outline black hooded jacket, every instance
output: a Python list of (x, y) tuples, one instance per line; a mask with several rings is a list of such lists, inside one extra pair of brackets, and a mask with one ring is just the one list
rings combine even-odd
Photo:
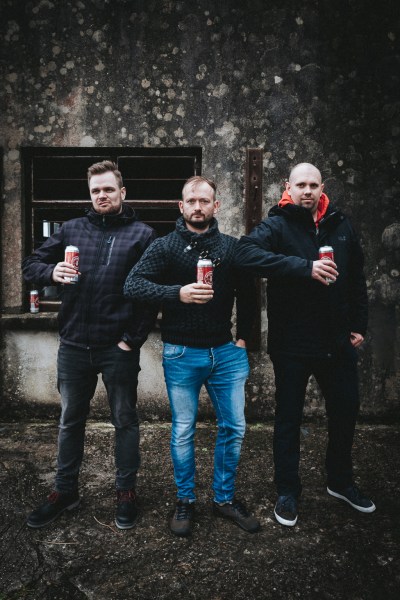
[(145, 340), (155, 318), (155, 312), (138, 305), (123, 296), (123, 287), (126, 277), (133, 266), (155, 238), (154, 230), (136, 219), (135, 212), (128, 205), (123, 205), (122, 213), (115, 215), (101, 215), (90, 209), (85, 217), (69, 220), (39, 248), (30, 256), (24, 259), (22, 266), (24, 278), (40, 287), (53, 284), (52, 275), (55, 265), (64, 259), (64, 252), (67, 245), (76, 245), (80, 250), (79, 270), (81, 274), (77, 284), (63, 284), (62, 302), (58, 317), (61, 342), (85, 348), (103, 347), (115, 344), (123, 339), (131, 348), (140, 347)]
[[(366, 282), (363, 272), (363, 254), (355, 232), (348, 218), (341, 211), (329, 206), (317, 229), (310, 211), (300, 206), (289, 204), (282, 207), (275, 206), (270, 211), (267, 219), (263, 220), (250, 234), (241, 238), (236, 252), (235, 261), (236, 266), (249, 269), (252, 274), (267, 278), (268, 350), (270, 354), (277, 353), (305, 356), (329, 356), (350, 342), (350, 331), (365, 335), (368, 315)], [(313, 261), (319, 259), (318, 248), (328, 244), (334, 248), (334, 258), (339, 275), (335, 283), (325, 286), (311, 277)]]

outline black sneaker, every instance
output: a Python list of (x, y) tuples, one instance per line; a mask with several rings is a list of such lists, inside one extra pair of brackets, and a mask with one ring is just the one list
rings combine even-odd
[(32, 528), (40, 528), (46, 526), (55, 520), (66, 510), (71, 510), (79, 505), (80, 501), (78, 491), (70, 493), (61, 493), (54, 490), (48, 497), (46, 502), (30, 513), (27, 519), (27, 525)]
[(170, 528), (171, 532), (178, 536), (185, 537), (189, 536), (191, 534), (192, 526), (192, 522), (194, 514), (194, 503), (185, 498), (186, 499), (179, 499), (177, 500), (175, 512), (170, 521)]
[(298, 516), (298, 511), (297, 500), (294, 496), (290, 495), (283, 495), (278, 497), (275, 507), (274, 512), (277, 521), (281, 524), (287, 526), (293, 526), (296, 524)]
[(334, 490), (327, 486), (327, 492), (332, 496), (339, 499), (343, 500), (349, 504), (355, 509), (361, 512), (366, 513), (371, 513), (375, 511), (376, 507), (373, 502), (362, 494), (360, 490), (357, 486), (353, 484), (346, 488), (338, 490)]
[(230, 503), (219, 504), (213, 501), (213, 511), (216, 516), (220, 516), (231, 520), (244, 530), (250, 533), (256, 533), (260, 528), (260, 523), (254, 516), (249, 513), (243, 503), (238, 500), (235, 499)]
[(117, 490), (117, 505), (115, 521), (116, 526), (120, 529), (129, 529), (134, 527), (138, 519), (139, 513), (137, 506), (135, 490)]

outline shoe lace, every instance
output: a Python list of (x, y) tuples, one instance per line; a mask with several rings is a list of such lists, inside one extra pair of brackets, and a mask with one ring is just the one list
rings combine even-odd
[(175, 516), (176, 520), (185, 520), (189, 518), (190, 517), (191, 509), (190, 503), (180, 503), (182, 504), (178, 504), (177, 503)]
[(234, 500), (232, 503), (232, 508), (237, 511), (240, 515), (244, 517), (248, 517), (250, 515), (249, 514), (243, 503), (238, 500)]
[(60, 496), (60, 493), (56, 491), (53, 491), (48, 497), (48, 502), (53, 504), (57, 502)]
[(296, 512), (296, 503), (295, 499), (291, 496), (288, 496), (284, 499), (283, 499), (281, 504), (282, 508), (294, 513)]
[(117, 494), (117, 498), (119, 503), (124, 502), (131, 502), (135, 500), (136, 498), (135, 492), (132, 490), (118, 490)]
[(361, 502), (363, 498), (362, 494), (360, 490), (356, 485), (351, 485), (353, 486), (349, 487), (347, 491), (350, 498), (353, 502)]

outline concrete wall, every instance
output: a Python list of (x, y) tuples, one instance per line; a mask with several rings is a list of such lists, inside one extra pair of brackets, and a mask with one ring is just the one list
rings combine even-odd
[[(136, 1), (78, 0), (59, 2), (47, 0), (3, 0), (1, 7), (2, 73), (0, 131), (0, 145), (4, 150), (4, 194), (2, 206), (2, 304), (4, 314), (20, 313), (22, 303), (22, 284), (18, 266), (23, 256), (20, 146), (203, 146), (203, 172), (217, 180), (222, 206), (219, 220), (222, 230), (237, 236), (244, 232), (243, 179), (246, 147), (264, 147), (264, 214), (277, 200), (290, 167), (301, 161), (315, 162), (324, 174), (327, 193), (355, 220), (365, 251), (371, 311), (370, 333), (361, 355), (361, 379), (364, 415), (390, 415), (397, 410), (400, 385), (400, 318), (399, 99), (399, 51), (398, 2), (391, 0), (378, 4), (369, 0), (303, 2), (275, 0)], [(6, 329), (4, 363), (6, 383), (1, 406), (7, 411), (18, 401), (28, 406), (32, 359), (15, 349), (35, 345), (37, 339), (48, 340), (46, 331), (29, 339), (28, 331)], [(266, 317), (263, 309), (263, 351), (251, 356), (252, 376), (248, 386), (249, 412), (255, 419), (271, 415), (273, 407), (273, 379), (265, 348)], [(164, 396), (151, 377), (142, 387), (163, 414)], [(307, 410), (313, 414), (321, 411), (321, 399), (311, 386)], [(39, 368), (50, 382), (54, 365), (48, 356)], [(146, 359), (159, 373), (158, 355), (150, 345)], [(17, 382), (15, 371), (25, 373), (25, 383), (9, 392), (10, 381)], [(11, 355), (16, 356), (19, 365), (6, 362)], [(149, 416), (157, 412), (152, 403)]]

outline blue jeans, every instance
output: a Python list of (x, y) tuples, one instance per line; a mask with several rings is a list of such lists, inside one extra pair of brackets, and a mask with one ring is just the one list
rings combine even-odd
[(328, 423), (328, 442), (325, 461), (328, 485), (334, 489), (339, 489), (352, 485), (353, 479), (352, 458), (351, 454), (355, 428), (359, 407), (357, 364), (357, 353), (350, 344), (331, 358), (314, 358), (271, 355), (275, 374), (276, 396), (276, 405), (273, 449), (274, 447), (275, 479), (278, 495), (293, 494), (296, 498), (300, 495), (302, 487), (299, 475), (300, 447), (300, 433), (306, 389), (309, 378), (313, 374), (324, 396)]
[(244, 406), (245, 402), (244, 385), (249, 373), (249, 366), (246, 350), (237, 346), (232, 342), (213, 348), (195, 348), (165, 343), (163, 353), (163, 363), (165, 379), (172, 413), (171, 451), (178, 499), (186, 498), (194, 502), (195, 466), (194, 439), (200, 389), (205, 385), (216, 412), (218, 424), (218, 431), (214, 456), (214, 476), (213, 480), (214, 500), (221, 503), (231, 501), (234, 495), (234, 484), (245, 428)]
[(115, 428), (115, 444), (116, 488), (124, 491), (135, 487), (136, 474), (140, 464), (139, 445), (139, 423), (136, 409), (137, 397), (137, 381), (139, 370), (139, 350), (126, 351), (121, 349), (116, 345), (107, 348), (86, 350), (61, 343), (58, 353), (58, 389), (61, 395), (62, 410), (59, 427), (57, 469), (55, 484), (55, 489), (60, 492), (71, 492), (77, 490), (79, 473), (84, 451), (85, 427), (90, 408), (90, 402), (96, 389), (98, 372), (102, 374), (102, 378), (106, 388), (111, 412), (111, 421)]

